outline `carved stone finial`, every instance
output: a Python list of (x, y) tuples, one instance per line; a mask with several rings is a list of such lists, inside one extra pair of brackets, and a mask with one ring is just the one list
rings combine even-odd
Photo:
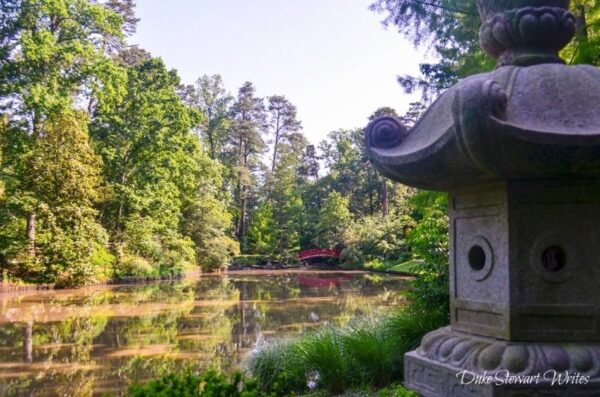
[(483, 22), (480, 32), (481, 47), (489, 54), (498, 59), (498, 66), (511, 65), (527, 66), (535, 64), (550, 63), (564, 63), (557, 53), (568, 44), (575, 34), (575, 19), (568, 9), (570, 0), (476, 0)]
[(390, 148), (400, 145), (408, 133), (407, 129), (397, 118), (389, 116), (385, 116), (376, 119), (369, 124), (366, 130), (367, 147)]

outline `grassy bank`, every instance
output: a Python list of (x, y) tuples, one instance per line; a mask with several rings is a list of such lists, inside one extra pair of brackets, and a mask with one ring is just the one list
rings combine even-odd
[(262, 346), (250, 355), (248, 363), (249, 370), (263, 390), (269, 391), (285, 385), (285, 392), (301, 394), (315, 389), (333, 395), (341, 394), (349, 390), (369, 388), (382, 388), (403, 380), (403, 358), (405, 353), (415, 348), (424, 334), (437, 327), (439, 320), (428, 316), (416, 317), (408, 312), (401, 312), (384, 319), (366, 319), (358, 321), (348, 327), (342, 328), (328, 326), (306, 334), (296, 339), (278, 341)]
[(350, 263), (343, 263), (338, 267), (348, 270), (362, 270), (378, 272), (392, 273), (417, 276), (423, 271), (423, 260), (413, 259), (407, 261), (390, 259), (386, 260), (380, 259), (367, 260), (369, 261)]

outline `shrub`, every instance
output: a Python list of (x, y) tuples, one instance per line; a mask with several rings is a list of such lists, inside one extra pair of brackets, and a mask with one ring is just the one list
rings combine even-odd
[(152, 266), (149, 261), (142, 257), (130, 255), (126, 255), (122, 260), (115, 273), (117, 278), (125, 278), (129, 277), (140, 278), (157, 278), (159, 275), (158, 269)]
[(272, 394), (266, 394), (260, 392), (256, 383), (237, 372), (229, 376), (223, 374), (213, 370), (209, 370), (200, 375), (196, 375), (189, 372), (182, 374), (170, 374), (154, 380), (142, 385), (133, 385), (128, 388), (125, 396), (132, 397), (256, 397), (261, 396), (265, 397), (286, 396), (276, 391)]

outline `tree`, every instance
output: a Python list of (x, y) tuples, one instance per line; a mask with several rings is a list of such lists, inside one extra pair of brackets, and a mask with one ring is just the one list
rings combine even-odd
[[(111, 256), (106, 252), (107, 237), (106, 232), (96, 220), (96, 212), (94, 205), (99, 199), (100, 161), (90, 145), (87, 129), (87, 116), (81, 113), (62, 113), (46, 118), (43, 127), (45, 132), (26, 153), (8, 159), (3, 165), (11, 177), (6, 179), (9, 196), (2, 203), (3, 219), (12, 220), (3, 231), (3, 250), (9, 248), (5, 242), (27, 242), (19, 251), (9, 250), (22, 266), (14, 271), (26, 279), (40, 279), (65, 285), (78, 285), (105, 280), (110, 274)], [(34, 213), (33, 222), (29, 217), (25, 223), (17, 221), (23, 214)]]
[(244, 242), (247, 226), (249, 191), (253, 184), (252, 174), (257, 168), (260, 161), (259, 155), (265, 150), (265, 144), (260, 133), (265, 123), (265, 113), (263, 100), (255, 96), (255, 89), (253, 83), (247, 82), (239, 90), (238, 95), (231, 112), (233, 121), (230, 138), (234, 156), (237, 181), (235, 193), (235, 199), (238, 206), (238, 212), (236, 221), (238, 241), (244, 246)]
[(378, 13), (384, 14), (383, 24), (387, 26), (396, 26), (399, 32), (412, 41), (415, 46), (424, 44), (430, 48), (438, 59), (437, 63), (426, 63), (419, 65), (422, 77), (406, 76), (399, 76), (398, 80), (402, 87), (408, 92), (420, 90), (425, 98), (449, 87), (459, 79), (468, 75), (485, 70), (490, 70), (494, 64), (493, 60), (485, 55), (479, 45), (479, 32), (480, 20), (475, 2), (471, 0), (438, 0), (432, 1), (410, 0), (376, 0), (371, 4), (370, 9)]
[(277, 225), (275, 220), (272, 206), (267, 202), (262, 202), (253, 213), (252, 221), (249, 226), (248, 235), (248, 245), (250, 252), (266, 255), (271, 255), (275, 253), (277, 246), (277, 238), (276, 234), (277, 230)]
[(565, 49), (563, 54), (568, 63), (573, 64), (585, 64), (600, 65), (600, 54), (598, 50), (600, 43), (600, 3), (594, 0), (580, 0), (571, 2), (571, 10), (576, 18), (576, 33), (575, 40)]
[(280, 143), (280, 155), (273, 173), (273, 188), (269, 190), (269, 199), (273, 204), (274, 214), (277, 226), (277, 247), (280, 253), (299, 249), (301, 229), (305, 220), (303, 215), (304, 207), (300, 190), (300, 180), (298, 172), (302, 155), (307, 144), (307, 140), (302, 133), (297, 132), (287, 135), (286, 140)]
[(239, 243), (231, 237), (232, 231), (232, 215), (227, 211), (226, 199), (221, 192), (223, 184), (222, 178), (223, 166), (219, 163), (211, 159), (205, 153), (200, 153), (198, 160), (198, 169), (195, 177), (196, 183), (196, 192), (185, 205), (182, 211), (182, 231), (185, 236), (189, 236), (194, 243), (197, 261), (198, 265), (205, 271), (210, 271), (224, 267), (234, 255), (239, 254)]
[(319, 161), (319, 157), (317, 154), (315, 145), (310, 144), (306, 146), (304, 153), (301, 156), (298, 172), (299, 175), (307, 180), (311, 179), (315, 181), (318, 179), (319, 175), (320, 166)]
[[(6, 188), (11, 191), (10, 199), (2, 203), (3, 220), (9, 225), (2, 254), (23, 265), (23, 270), (40, 271), (47, 280), (61, 280), (67, 283), (84, 283), (96, 277), (91, 267), (89, 243), (97, 242), (103, 246), (103, 233), (94, 221), (93, 204), (85, 200), (69, 187), (79, 171), (82, 177), (95, 173), (89, 146), (85, 117), (73, 111), (76, 106), (85, 103), (94, 104), (101, 96), (105, 102), (115, 101), (122, 93), (123, 71), (110, 56), (110, 43), (121, 43), (123, 36), (123, 18), (104, 4), (90, 1), (66, 0), (7, 0), (0, 3), (3, 18), (0, 24), (0, 94), (6, 125), (3, 135), (4, 153), (2, 175)], [(10, 233), (19, 229), (27, 241), (28, 260), (23, 255), (22, 237)], [(63, 171), (57, 165), (55, 178), (44, 172), (46, 162), (49, 170), (54, 163), (65, 167)], [(55, 195), (39, 189), (39, 185), (55, 189)], [(68, 169), (69, 162), (81, 167), (77, 170)], [(65, 153), (64, 148), (69, 148), (79, 153)], [(96, 184), (90, 184), (88, 189), (95, 190)], [(45, 176), (34, 183), (39, 174)], [(64, 133), (64, 142), (59, 137)], [(58, 199), (58, 190), (63, 195)], [(76, 210), (80, 200), (81, 208)]]
[(368, 121), (372, 121), (378, 118), (388, 116), (399, 118), (399, 116), (396, 111), (396, 110), (390, 107), (380, 107), (374, 112), (369, 116)]
[(194, 248), (191, 239), (181, 234), (181, 212), (188, 202), (196, 198), (200, 149), (197, 137), (191, 134), (191, 128), (200, 117), (196, 112), (186, 107), (178, 95), (179, 79), (175, 71), (168, 71), (160, 59), (138, 55), (133, 58), (123, 54), (122, 59), (134, 59), (137, 64), (127, 65), (126, 94), (120, 102), (113, 106), (100, 102), (92, 124), (94, 142), (104, 161), (103, 174), (109, 186), (110, 199), (102, 205), (102, 220), (112, 233), (118, 250), (119, 264), (136, 263), (143, 268), (152, 269), (152, 275), (178, 273), (194, 261)]
[[(383, 25), (397, 27), (398, 31), (411, 40), (415, 46), (422, 45), (428, 46), (437, 58), (436, 63), (425, 63), (420, 65), (421, 77), (409, 76), (399, 76), (398, 81), (407, 92), (420, 90), (425, 100), (456, 83), (458, 79), (477, 73), (491, 70), (496, 62), (484, 53), (479, 46), (479, 30), (481, 22), (475, 2), (470, 0), (436, 0), (432, 1), (412, 0), (375, 0), (370, 6), (371, 10), (384, 15)], [(577, 29), (576, 39), (564, 52), (565, 59), (570, 63), (589, 63), (597, 66), (600, 62), (597, 49), (600, 42), (600, 3), (590, 0), (571, 1), (571, 10), (576, 17)]]
[(344, 232), (349, 225), (352, 219), (351, 213), (348, 208), (349, 204), (348, 198), (343, 196), (338, 191), (332, 191), (325, 201), (319, 215), (319, 221), (317, 227), (317, 234), (316, 239), (318, 244), (323, 247), (338, 247), (343, 245), (343, 238)]
[(407, 112), (403, 116), (399, 118), (403, 125), (408, 128), (412, 128), (422, 116), (426, 109), (425, 105), (420, 102), (413, 102), (409, 104), (409, 108)]
[(118, 97), (121, 93), (119, 89), (123, 76), (122, 72), (108, 56), (110, 42), (119, 42), (123, 37), (123, 18), (105, 5), (89, 1), (67, 0), (7, 0), (2, 2), (3, 21), (0, 27), (3, 33), (0, 42), (0, 93), (12, 122), (28, 121), (26, 125), (32, 133), (34, 139), (41, 134), (44, 120), (49, 114), (72, 108), (74, 96), (85, 101), (102, 94), (105, 100)]
[(296, 119), (297, 115), (297, 108), (288, 101), (284, 96), (275, 95), (268, 97), (268, 115), (266, 127), (267, 134), (272, 135), (273, 151), (271, 166), (271, 172), (274, 172), (276, 167), (278, 151), (281, 143), (285, 140), (292, 134), (298, 132), (301, 128), (301, 123)]
[(370, 163), (364, 162), (364, 141), (362, 128), (352, 130), (340, 130), (331, 132), (326, 139), (320, 143), (319, 147), (326, 165), (330, 169), (330, 173), (325, 177), (331, 188), (349, 197), (350, 212), (359, 215), (373, 214), (380, 208), (381, 200), (380, 194), (381, 190), (381, 181)]
[(207, 145), (209, 154), (212, 159), (221, 159), (223, 150), (231, 124), (230, 115), (230, 109), (233, 98), (224, 88), (222, 78), (219, 74), (210, 76), (206, 75), (201, 76), (194, 85), (189, 85), (182, 88), (185, 103), (205, 116), (200, 126), (200, 132)]

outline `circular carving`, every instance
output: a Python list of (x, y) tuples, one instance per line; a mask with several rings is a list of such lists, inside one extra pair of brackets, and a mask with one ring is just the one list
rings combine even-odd
[(396, 147), (402, 143), (408, 132), (407, 128), (403, 126), (397, 118), (389, 116), (378, 118), (369, 124), (366, 131), (367, 141), (367, 146), (373, 147), (386, 148)]
[(489, 54), (498, 59), (499, 65), (516, 65), (525, 66), (542, 63), (563, 63), (558, 56), (558, 52), (568, 44), (575, 34), (575, 18), (567, 9), (556, 7), (524, 7), (498, 13), (485, 20), (480, 31), (480, 39), (482, 48)]
[(418, 354), (429, 359), (440, 363), (476, 373), (487, 371), (489, 376), (494, 376), (495, 371), (508, 371), (513, 375), (535, 376), (540, 371), (554, 370), (558, 372), (580, 373), (590, 377), (590, 381), (600, 382), (600, 344), (580, 343), (576, 344), (517, 342), (501, 341), (452, 331), (450, 327), (446, 327), (427, 334), (424, 338), (428, 343), (422, 343), (417, 350)]
[(568, 281), (576, 272), (577, 259), (570, 257), (575, 254), (578, 249), (569, 237), (556, 232), (549, 232), (541, 235), (535, 242), (531, 248), (529, 256), (529, 263), (532, 269), (538, 276), (547, 281), (553, 283), (562, 283)]
[(478, 236), (472, 240), (468, 250), (466, 259), (475, 280), (478, 281), (483, 281), (491, 274), (494, 264), (493, 251), (491, 245), (484, 237)]
[(566, 255), (564, 251), (560, 246), (556, 245), (552, 245), (543, 251), (541, 257), (541, 261), (544, 269), (548, 271), (555, 272), (562, 270), (565, 266), (566, 262)]

